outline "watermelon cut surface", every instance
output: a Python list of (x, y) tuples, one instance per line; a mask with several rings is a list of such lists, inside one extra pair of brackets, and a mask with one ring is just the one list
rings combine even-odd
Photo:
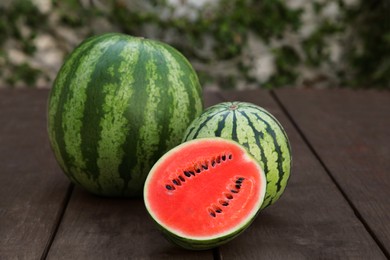
[(244, 230), (253, 220), (261, 207), (265, 196), (266, 184), (265, 174), (258, 163), (248, 154), (244, 148), (237, 143), (219, 138), (208, 138), (190, 141), (176, 147), (163, 156), (154, 166), (149, 174), (145, 184), (144, 191), (145, 205), (151, 216), (171, 241), (186, 248), (193, 249), (205, 249), (214, 247), (229, 241)]

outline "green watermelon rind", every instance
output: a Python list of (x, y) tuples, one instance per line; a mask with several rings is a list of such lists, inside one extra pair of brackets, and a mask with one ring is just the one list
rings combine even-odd
[[(263, 203), (266, 191), (266, 176), (263, 170), (254, 157), (240, 144), (234, 141), (218, 137), (209, 137), (186, 141), (172, 149), (162, 156), (158, 162), (152, 168), (145, 182), (144, 191), (144, 200), (145, 206), (150, 217), (162, 232), (166, 239), (173, 243), (186, 249), (195, 250), (204, 250), (214, 248), (230, 241), (245, 231), (256, 218), (259, 213)], [(252, 214), (233, 231), (225, 232), (227, 234), (220, 234), (213, 237), (192, 238), (187, 236), (179, 235), (178, 232), (166, 226), (159, 221), (157, 219), (154, 215), (148, 204), (148, 199), (147, 195), (149, 179), (154, 169), (158, 167), (159, 163), (169, 156), (170, 153), (179, 150), (184, 145), (189, 145), (192, 143), (203, 141), (207, 141), (209, 140), (222, 140), (237, 145), (246, 155), (251, 161), (255, 162), (259, 169), (261, 183), (265, 185), (262, 187), (258, 205), (256, 209), (253, 209)]]
[(186, 58), (175, 49), (164, 43), (117, 33), (109, 33), (89, 38), (80, 44), (68, 57), (58, 73), (48, 100), (48, 133), (53, 152), (60, 166), (71, 181), (91, 192), (98, 195), (114, 197), (141, 197), (144, 182), (150, 169), (160, 156), (179, 143), (188, 124), (201, 113), (203, 107), (202, 92), (196, 73)]
[(185, 237), (179, 236), (174, 233), (168, 231), (167, 229), (160, 225), (154, 220), (157, 224), (167, 240), (183, 248), (191, 250), (206, 250), (214, 248), (225, 244), (229, 242), (235, 238), (243, 233), (252, 223), (255, 220), (256, 216), (252, 218), (242, 226), (238, 227), (236, 232), (233, 232), (228, 235), (219, 237), (214, 239), (206, 239), (202, 240), (190, 239)]
[[(284, 129), (277, 119), (269, 112), (265, 109), (249, 102), (236, 102), (223, 102), (215, 105), (208, 108), (188, 126), (183, 138), (183, 142), (194, 139), (208, 137), (221, 137), (227, 139), (236, 141), (246, 148), (249, 153), (258, 161), (265, 172), (267, 177), (267, 188), (266, 197), (262, 209), (266, 208), (276, 202), (284, 192), (291, 173), (292, 162), (291, 147), (288, 137)], [(230, 109), (233, 105), (236, 109)]]

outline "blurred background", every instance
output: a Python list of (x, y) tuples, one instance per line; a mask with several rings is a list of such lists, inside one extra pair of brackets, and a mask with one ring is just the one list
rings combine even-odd
[(172, 45), (184, 54), (190, 61), (198, 73), (202, 86), (208, 89), (243, 89), (288, 87), (311, 88), (333, 88), (338, 87), (361, 88), (390, 88), (390, 0), (291, 0), (287, 1), (271, 0), (0, 0), (0, 87), (6, 88), (50, 88), (55, 77), (66, 56), (83, 40), (92, 35), (108, 32), (122, 32), (127, 34), (160, 40)]

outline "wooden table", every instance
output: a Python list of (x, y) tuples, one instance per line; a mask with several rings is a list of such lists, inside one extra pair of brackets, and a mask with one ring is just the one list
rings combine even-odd
[(390, 91), (306, 90), (283, 89), (275, 91), (205, 92), (206, 106), (226, 100), (239, 100), (253, 102), (266, 108), (278, 118), (284, 126), (291, 141), (293, 153), (293, 170), (287, 189), (280, 201), (262, 212), (250, 228), (235, 240), (217, 249), (204, 251), (188, 251), (172, 245), (164, 239), (148, 216), (141, 200), (121, 199), (107, 199), (94, 196), (70, 184), (55, 162), (46, 134), (46, 106), (48, 90), (0, 90), (0, 259), (206, 259), (390, 259)]

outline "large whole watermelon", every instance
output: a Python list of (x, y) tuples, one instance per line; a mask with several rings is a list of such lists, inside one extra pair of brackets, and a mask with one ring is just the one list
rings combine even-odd
[(249, 152), (260, 164), (266, 175), (267, 181), (266, 196), (263, 203), (262, 208), (269, 206), (278, 200), (284, 191), (290, 175), (291, 167), (291, 150), (289, 141), (287, 135), (282, 126), (277, 119), (266, 110), (253, 104), (244, 102), (224, 102), (211, 107), (207, 109), (196, 119), (191, 124), (188, 128), (184, 136), (184, 141), (200, 138), (211, 137), (220, 137), (233, 140), (244, 146)]
[(86, 40), (71, 53), (60, 70), (55, 81), (49, 98), (48, 109), (48, 131), (51, 144), (57, 160), (70, 180), (95, 194), (107, 196), (141, 196), (145, 179), (151, 167), (166, 151), (180, 143), (183, 133), (190, 122), (202, 112), (201, 89), (197, 76), (189, 62), (177, 51), (171, 47), (159, 42), (120, 34), (112, 33), (93, 37)]

